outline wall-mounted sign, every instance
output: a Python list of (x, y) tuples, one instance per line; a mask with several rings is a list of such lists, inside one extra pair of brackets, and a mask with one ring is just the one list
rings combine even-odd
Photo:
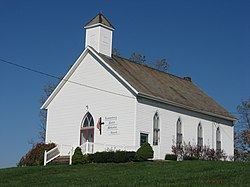
[(118, 124), (118, 120), (116, 119), (119, 119), (115, 116), (111, 116), (113, 117), (105, 117), (105, 123), (106, 133), (109, 135), (118, 135), (119, 133)]

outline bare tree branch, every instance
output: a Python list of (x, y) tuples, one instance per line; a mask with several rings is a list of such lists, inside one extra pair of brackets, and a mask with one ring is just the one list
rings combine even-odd
[[(40, 110), (39, 115), (40, 120), (39, 129), (39, 134), (38, 136), (41, 141), (41, 142), (45, 142), (46, 128), (47, 111), (45, 110)], [(53, 83), (49, 83), (45, 85), (43, 89), (43, 94), (39, 100), (39, 102), (41, 105), (44, 104), (44, 103), (54, 90), (56, 86), (57, 85)]]

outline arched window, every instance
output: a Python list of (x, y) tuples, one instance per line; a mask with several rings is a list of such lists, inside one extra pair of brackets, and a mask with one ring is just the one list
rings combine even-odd
[(176, 138), (177, 136), (176, 142), (177, 146), (181, 146), (182, 142), (182, 125), (180, 117), (177, 122), (177, 134)]
[(197, 128), (197, 145), (198, 147), (202, 147), (203, 146), (203, 142), (202, 127), (200, 122)]
[(221, 139), (220, 128), (218, 127), (216, 131), (216, 150), (219, 151), (221, 150)]
[(155, 113), (154, 117), (153, 118), (153, 145), (158, 145), (159, 141), (159, 130), (160, 132), (159, 125), (159, 117), (158, 113)]
[(88, 111), (87, 113), (84, 117), (81, 124), (80, 135), (80, 145), (86, 142), (86, 141), (90, 142), (94, 142), (94, 120), (92, 116)]
[(85, 116), (83, 120), (82, 127), (82, 128), (94, 126), (94, 121), (92, 115), (88, 112)]

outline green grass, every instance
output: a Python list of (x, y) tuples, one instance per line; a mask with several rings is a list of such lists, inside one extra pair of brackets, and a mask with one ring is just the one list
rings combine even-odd
[(232, 186), (236, 187), (245, 186), (250, 186), (250, 163), (245, 163), (213, 161), (184, 161), (182, 162), (152, 162), (136, 163), (114, 164), (91, 164), (72, 166), (57, 166), (12, 168), (4, 169), (0, 169), (0, 186), (61, 186), (114, 186), (118, 187), (123, 186), (199, 186)]

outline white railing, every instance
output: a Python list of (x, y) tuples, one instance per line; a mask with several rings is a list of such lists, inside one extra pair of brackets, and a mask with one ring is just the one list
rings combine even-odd
[(93, 142), (89, 142), (87, 141), (80, 146), (80, 147), (82, 151), (83, 154), (94, 153), (94, 143)]
[(74, 151), (74, 147), (73, 147), (70, 145), (60, 144), (62, 145), (58, 145), (52, 149), (48, 151), (45, 150), (44, 155), (44, 166), (45, 166), (50, 162), (56, 158), (60, 156), (69, 156), (69, 163), (71, 166), (72, 162), (72, 158)]
[(75, 147), (71, 147), (70, 157), (69, 161), (69, 165), (72, 165), (72, 159), (74, 152), (75, 149), (73, 148)]
[(94, 152), (111, 151), (115, 151), (122, 150), (131, 151), (135, 151), (140, 147), (134, 146), (117, 145), (108, 144), (98, 143), (88, 142), (88, 141), (84, 143), (80, 146), (80, 147), (82, 151), (83, 154), (94, 153)]
[(59, 147), (60, 151), (60, 155), (66, 156), (70, 156), (71, 152), (72, 152), (73, 146), (72, 145), (60, 144)]
[(59, 156), (60, 156), (60, 152), (58, 144), (57, 146), (52, 149), (48, 151), (45, 150), (44, 155), (44, 166), (46, 166), (46, 164), (53, 160)]
[(60, 155), (65, 156), (69, 156), (69, 165), (73, 164), (72, 163), (72, 157), (74, 153), (74, 149), (75, 150), (73, 146), (72, 145), (68, 145), (62, 144), (60, 146)]
[[(117, 150), (135, 151), (139, 148), (138, 146), (134, 146), (116, 145), (108, 144), (89, 142), (87, 141), (80, 146), (81, 149), (83, 154), (87, 154), (92, 153), (106, 151), (119, 151)], [(73, 164), (72, 163), (72, 157), (74, 153), (75, 147), (74, 147), (70, 145), (60, 144), (62, 145), (58, 145), (52, 149), (44, 152), (44, 166), (45, 166), (50, 162), (56, 158), (60, 156), (69, 156), (69, 165)]]

